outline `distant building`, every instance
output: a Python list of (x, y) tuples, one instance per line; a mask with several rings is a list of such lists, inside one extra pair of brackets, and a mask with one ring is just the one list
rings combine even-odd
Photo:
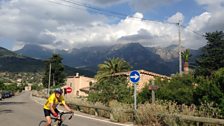
[(32, 90), (31, 86), (32, 88), (32, 84), (27, 84), (29, 85), (25, 86), (25, 91), (31, 91)]
[(79, 76), (79, 73), (77, 73), (76, 76), (71, 76), (67, 77), (66, 84), (65, 88), (67, 86), (68, 86), (72, 88), (72, 93), (68, 94), (67, 95), (67, 96), (78, 97), (83, 97), (88, 96), (89, 91), (89, 87), (93, 84), (91, 83), (95, 83), (97, 81), (93, 78), (83, 76)]

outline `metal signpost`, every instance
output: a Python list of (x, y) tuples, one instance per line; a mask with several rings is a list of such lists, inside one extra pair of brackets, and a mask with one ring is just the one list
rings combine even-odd
[(149, 90), (153, 91), (152, 92), (151, 96), (152, 94), (152, 103), (155, 103), (155, 91), (159, 89), (159, 86), (155, 85), (155, 80), (152, 80), (152, 85), (149, 85)]
[(140, 79), (140, 73), (137, 71), (131, 71), (130, 76), (130, 80), (134, 85), (134, 110), (136, 113), (137, 107), (137, 92), (136, 94), (137, 90), (136, 92), (137, 88), (136, 90), (137, 86), (137, 84)]

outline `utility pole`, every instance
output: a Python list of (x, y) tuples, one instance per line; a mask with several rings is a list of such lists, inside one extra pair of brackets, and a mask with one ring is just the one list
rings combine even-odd
[(51, 76), (51, 63), (50, 61), (49, 68), (49, 80), (47, 93), (49, 97), (50, 94), (50, 88)]
[(181, 21), (179, 19), (178, 26), (178, 34), (179, 42), (178, 46), (179, 58), (179, 73), (181, 76), (182, 72), (182, 62), (181, 51), (182, 53), (181, 48), (181, 23), (180, 25)]

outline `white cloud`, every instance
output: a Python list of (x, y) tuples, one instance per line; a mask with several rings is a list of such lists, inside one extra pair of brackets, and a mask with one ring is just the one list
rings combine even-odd
[(205, 6), (208, 11), (213, 11), (214, 12), (218, 10), (223, 9), (224, 5), (224, 1), (222, 0), (196, 0), (196, 2), (200, 5), (205, 5)]
[(5, 2), (0, 5), (0, 29), (5, 29), (0, 31), (0, 37), (14, 39), (14, 41), (26, 43), (51, 43), (53, 38), (47, 37), (50, 35), (44, 35), (45, 31), (56, 31), (56, 28), (62, 26), (66, 24), (72, 24), (78, 26), (85, 26), (90, 25), (94, 23), (98, 23), (103, 22), (107, 20), (105, 16), (99, 15), (92, 15), (87, 11), (83, 9), (82, 10), (74, 8), (58, 5), (45, 0), (29, 1), (31, 0), (10, 0), (12, 1)]
[(171, 23), (176, 23), (180, 21), (181, 24), (184, 20), (184, 15), (182, 13), (178, 12), (176, 14), (168, 18), (167, 21)]
[[(145, 46), (167, 46), (170, 44), (176, 43), (177, 41), (177, 28), (175, 25), (163, 23), (162, 22), (150, 21), (145, 21), (138, 19), (134, 19), (130, 17), (128, 17), (125, 19), (120, 21), (118, 24), (114, 24), (110, 25), (105, 23), (101, 24), (94, 25), (86, 27), (67, 26), (63, 26), (59, 27), (57, 31), (52, 31), (51, 35), (52, 34), (57, 37), (57, 41), (62, 40), (63, 40), (72, 45), (74, 45), (70, 47), (77, 47), (99, 45), (103, 45), (101, 44), (107, 45), (119, 43), (123, 43), (138, 42), (142, 43)], [(143, 18), (143, 14), (139, 13), (135, 13), (133, 17)], [(65, 30), (65, 29), (69, 28), (69, 31)]]

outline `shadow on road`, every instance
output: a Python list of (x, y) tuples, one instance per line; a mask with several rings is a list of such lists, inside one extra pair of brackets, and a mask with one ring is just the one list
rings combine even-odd
[(0, 114), (7, 113), (12, 113), (14, 111), (7, 109), (5, 110), (0, 110)]
[(0, 105), (14, 105), (21, 104), (25, 104), (27, 102), (0, 102)]

